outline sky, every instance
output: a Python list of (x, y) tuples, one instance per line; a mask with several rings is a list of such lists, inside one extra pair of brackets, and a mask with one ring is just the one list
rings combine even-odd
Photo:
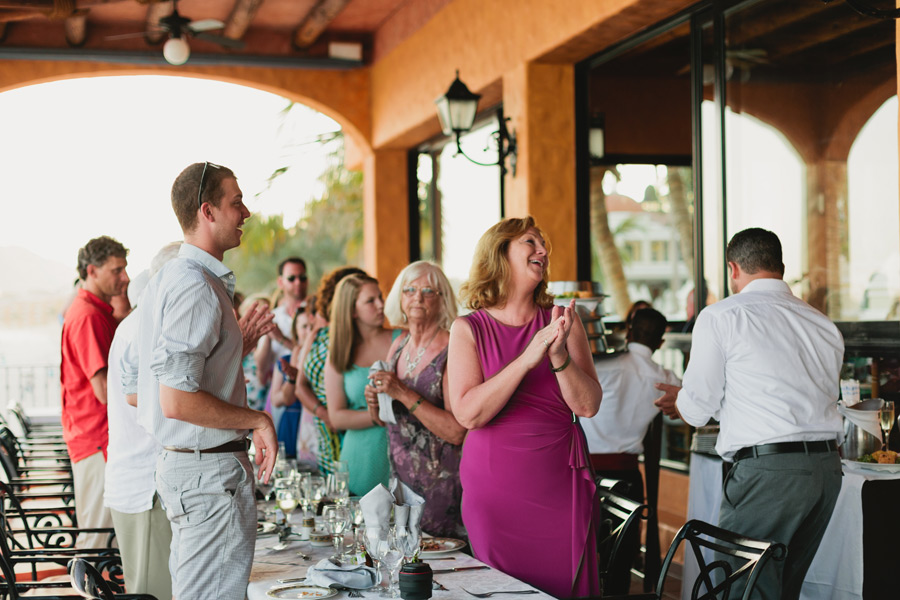
[[(96, 235), (112, 235), (130, 249), (129, 273), (133, 276), (148, 266), (151, 258), (164, 243), (182, 238), (169, 201), (170, 186), (180, 171), (191, 163), (208, 160), (231, 167), (237, 175), (249, 210), (266, 214), (285, 214), (285, 223), (295, 223), (307, 201), (322, 190), (317, 178), (325, 167), (325, 156), (316, 143), (308, 143), (320, 135), (340, 129), (334, 120), (305, 106), (297, 107), (287, 123), (280, 114), (289, 102), (284, 98), (248, 87), (196, 78), (157, 76), (119, 76), (68, 80), (36, 85), (0, 93), (0, 205), (4, 209), (0, 227), (0, 246), (22, 246), (45, 258), (73, 267), (78, 249)], [(286, 164), (294, 165), (287, 175), (265, 192), (269, 174)]]

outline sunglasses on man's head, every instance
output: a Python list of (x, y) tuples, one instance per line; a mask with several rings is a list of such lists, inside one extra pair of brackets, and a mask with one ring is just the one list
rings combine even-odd
[(222, 166), (209, 162), (205, 162), (201, 176), (198, 191), (198, 210), (202, 205), (202, 195), (204, 188), (205, 180), (205, 176), (208, 168), (220, 169)]
[(294, 281), (298, 279), (302, 282), (306, 282), (308, 280), (308, 276), (304, 274), (300, 274), (302, 275), (294, 275), (286, 276), (285, 278), (289, 283), (293, 283)]

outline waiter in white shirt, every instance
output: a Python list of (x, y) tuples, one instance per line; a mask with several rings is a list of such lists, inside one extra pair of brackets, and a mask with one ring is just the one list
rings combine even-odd
[[(604, 395), (597, 415), (580, 420), (586, 436), (595, 477), (621, 480), (631, 484), (627, 497), (639, 503), (644, 502), (644, 482), (638, 467), (638, 457), (643, 451), (643, 441), (650, 423), (660, 414), (653, 401), (659, 396), (655, 384), (662, 383), (677, 385), (680, 381), (675, 374), (651, 360), (653, 353), (661, 346), (668, 323), (664, 315), (651, 308), (640, 308), (630, 315), (628, 352), (609, 358), (600, 358), (595, 361), (595, 367)], [(640, 532), (634, 528), (632, 537), (623, 541), (617, 556), (617, 562), (610, 570), (610, 575), (604, 586), (604, 594), (627, 594), (630, 586), (630, 567), (640, 549)]]
[[(711, 417), (721, 423), (716, 449), (724, 460), (735, 462), (724, 481), (719, 526), (743, 535), (780, 542), (789, 547), (785, 562), (770, 562), (756, 583), (757, 597), (775, 600), (799, 598), (802, 582), (824, 534), (840, 490), (842, 471), (836, 444), (841, 435), (841, 420), (836, 406), (844, 347), (840, 332), (827, 317), (793, 295), (783, 279), (784, 268), (780, 241), (774, 233), (753, 227), (736, 234), (729, 243), (725, 253), (730, 270), (730, 286), (735, 295), (705, 308), (698, 316), (693, 333), (691, 358), (681, 389), (663, 384), (656, 386), (665, 393), (656, 403), (668, 416), (679, 417), (693, 426), (705, 425)], [(732, 590), (732, 597), (739, 597), (743, 590)]]

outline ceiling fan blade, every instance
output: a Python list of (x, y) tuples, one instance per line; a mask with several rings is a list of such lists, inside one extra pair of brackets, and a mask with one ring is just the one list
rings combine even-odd
[(104, 40), (110, 40), (108, 41), (116, 40), (131, 39), (143, 37), (147, 36), (149, 34), (162, 34), (166, 33), (166, 29), (161, 28), (157, 30), (136, 32), (130, 33), (113, 35), (104, 37)]
[(188, 28), (193, 32), (201, 32), (219, 29), (223, 29), (225, 25), (222, 21), (215, 19), (204, 19), (202, 20), (193, 21), (189, 23)]
[(239, 50), (243, 49), (246, 44), (242, 41), (229, 38), (219, 35), (200, 32), (196, 32), (191, 35), (196, 39), (206, 41), (218, 44), (224, 47)]

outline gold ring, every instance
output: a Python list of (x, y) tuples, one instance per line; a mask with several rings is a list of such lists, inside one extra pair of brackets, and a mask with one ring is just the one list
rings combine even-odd
[(544, 342), (542, 343), (546, 346), (544, 347), (549, 347), (549, 345), (550, 345), (546, 339), (542, 341)]
[(382, 381), (380, 380), (376, 380), (376, 386), (380, 386), (382, 383)]

